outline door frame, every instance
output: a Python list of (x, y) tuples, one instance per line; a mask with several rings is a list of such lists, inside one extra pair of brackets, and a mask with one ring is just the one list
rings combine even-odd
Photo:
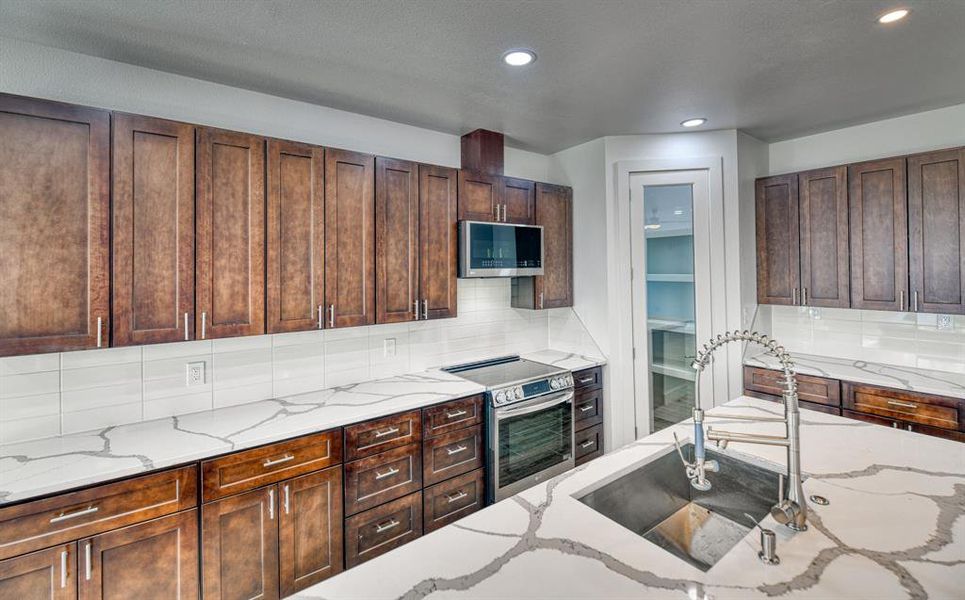
[[(723, 160), (720, 156), (615, 161), (613, 174), (616, 190), (615, 203), (611, 225), (616, 235), (610, 246), (614, 251), (614, 259), (609, 261), (613, 276), (610, 289), (615, 292), (610, 300), (611, 315), (631, 315), (633, 310), (633, 297), (631, 281), (632, 249), (631, 238), (631, 173), (704, 170), (708, 172), (707, 182), (710, 207), (710, 281), (711, 291), (710, 332), (723, 331), (727, 323), (726, 277)], [(622, 415), (615, 415), (614, 426), (620, 430), (615, 437), (629, 441), (648, 435), (651, 426), (648, 399), (641, 399), (646, 410), (638, 410), (633, 354), (634, 348), (634, 334), (631, 327), (616, 327), (609, 366), (614, 380), (622, 379), (625, 383), (613, 393), (623, 393), (635, 401), (621, 403)], [(722, 348), (723, 352), (704, 374), (702, 380), (701, 406), (708, 408), (729, 401), (729, 364), (741, 355), (739, 346)], [(698, 338), (696, 342), (698, 349), (705, 341)]]

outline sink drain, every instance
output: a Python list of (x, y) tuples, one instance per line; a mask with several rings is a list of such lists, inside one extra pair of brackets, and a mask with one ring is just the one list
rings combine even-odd
[(818, 505), (825, 506), (829, 505), (830, 503), (828, 499), (822, 496), (818, 495), (812, 495), (808, 497), (812, 502)]

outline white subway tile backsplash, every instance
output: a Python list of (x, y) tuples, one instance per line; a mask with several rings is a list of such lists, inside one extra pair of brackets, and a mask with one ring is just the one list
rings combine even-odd
[(143, 404), (143, 418), (147, 420), (161, 418), (213, 409), (211, 391), (206, 392), (166, 397), (153, 400), (146, 400)]
[(0, 396), (0, 421), (7, 421), (54, 415), (59, 415), (61, 403), (60, 394), (56, 393), (14, 397), (8, 398)]
[(24, 356), (0, 358), (0, 377), (39, 372), (48, 371), (59, 371), (61, 354), (53, 354), (31, 355)]
[(106, 428), (111, 426), (142, 421), (143, 406), (141, 402), (133, 403), (95, 408), (76, 412), (62, 414), (61, 425), (61, 433), (66, 434)]
[(61, 433), (61, 416), (58, 414), (18, 419), (7, 421), (0, 421), (0, 442), (5, 444), (58, 435)]
[(0, 387), (0, 397), (8, 398), (24, 396), (30, 396), (60, 392), (60, 372), (56, 370), (32, 373), (24, 373), (15, 375), (5, 376)]

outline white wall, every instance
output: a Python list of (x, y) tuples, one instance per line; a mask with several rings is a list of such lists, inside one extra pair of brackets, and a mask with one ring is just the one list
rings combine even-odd
[(769, 144), (769, 174), (779, 174), (936, 149), (965, 145), (965, 103), (953, 106), (879, 121)]
[[(7, 38), (0, 38), (0, 92), (36, 97), (172, 119), (386, 156), (454, 167), (460, 166), (460, 137), (454, 135), (182, 76)], [(505, 154), (505, 175), (549, 182), (549, 156), (507, 147)]]
[(769, 145), (743, 132), (738, 132), (737, 140), (739, 192), (740, 250), (740, 282), (741, 328), (751, 328), (757, 307), (756, 264), (755, 179), (768, 175), (769, 153)]

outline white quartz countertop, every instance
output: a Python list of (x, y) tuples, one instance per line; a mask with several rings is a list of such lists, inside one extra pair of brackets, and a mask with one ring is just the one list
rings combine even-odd
[[(965, 374), (960, 374), (909, 367), (903, 367), (857, 360), (799, 354), (791, 354), (798, 373), (869, 384), (917, 392), (941, 395), (965, 399)], [(780, 369), (779, 363), (772, 356), (761, 354), (744, 358), (744, 365), (775, 369)]]
[[(421, 372), (337, 387), (314, 392), (185, 415), (0, 446), (0, 505), (172, 466), (426, 406), (482, 392), (485, 387), (438, 370)], [(523, 355), (530, 359), (576, 370), (603, 364), (602, 359), (549, 350)]]
[[(961, 598), (965, 577), (965, 445), (807, 410), (802, 413), (802, 465), (809, 477), (804, 484), (805, 494), (819, 494), (831, 500), (828, 506), (811, 505), (810, 530), (796, 534), (767, 517), (762, 524), (777, 531), (780, 566), (764, 566), (757, 558), (759, 534), (754, 530), (707, 572), (702, 572), (576, 500), (586, 493), (670, 451), (673, 430), (683, 439), (692, 438), (692, 425), (679, 425), (640, 440), (463, 519), (296, 595), (299, 600), (461, 598), (637, 598), (721, 599), (728, 598)], [(783, 434), (783, 424), (727, 420), (727, 414), (780, 416), (782, 408), (770, 402), (742, 397), (709, 412), (708, 424), (736, 431)], [(725, 452), (784, 466), (784, 448), (733, 443)]]

